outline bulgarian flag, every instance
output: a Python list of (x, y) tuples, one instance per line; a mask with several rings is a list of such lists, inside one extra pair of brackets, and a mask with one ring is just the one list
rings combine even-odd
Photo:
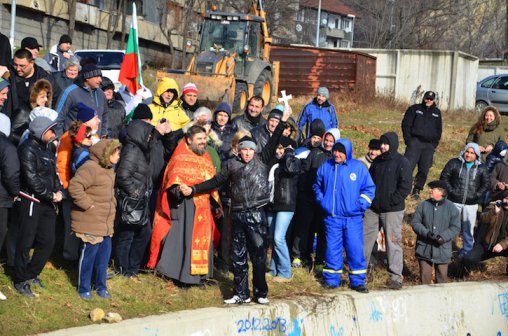
[(137, 12), (135, 3), (133, 3), (132, 15), (132, 19), (125, 55), (121, 67), (119, 75), (119, 81), (126, 86), (131, 94), (135, 95), (138, 90), (143, 86), (143, 82), (141, 74), (141, 63), (139, 49), (137, 30)]
[(132, 15), (132, 19), (125, 55), (121, 67), (119, 75), (119, 81), (125, 85), (131, 96), (130, 101), (126, 101), (126, 106), (125, 108), (127, 117), (127, 121), (130, 121), (133, 112), (137, 105), (147, 98), (151, 97), (151, 92), (144, 87), (143, 83), (141, 67), (141, 63), (138, 40), (137, 27), (138, 29), (137, 20), (137, 12), (135, 3), (133, 3)]

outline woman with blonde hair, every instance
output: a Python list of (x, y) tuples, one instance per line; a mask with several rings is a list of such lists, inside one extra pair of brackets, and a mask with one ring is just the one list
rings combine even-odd
[(480, 115), (477, 122), (473, 125), (469, 132), (466, 142), (467, 143), (473, 142), (479, 145), (481, 153), (481, 161), (485, 162), (486, 157), (493, 149), (496, 143), (500, 140), (504, 140), (504, 128), (501, 124), (501, 116), (497, 109), (493, 106), (487, 106)]
[(39, 107), (47, 107), (51, 108), (52, 97), (53, 93), (53, 89), (51, 84), (48, 80), (44, 79), (40, 79), (35, 82), (33, 87), (30, 93), (29, 101), (32, 108)]

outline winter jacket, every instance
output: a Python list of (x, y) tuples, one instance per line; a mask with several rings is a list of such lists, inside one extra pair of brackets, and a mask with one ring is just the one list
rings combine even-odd
[(260, 152), (266, 144), (271, 136), (271, 135), (267, 127), (267, 124), (263, 124), (265, 125), (258, 126), (254, 128), (251, 130), (252, 138), (256, 141), (257, 145), (257, 151)]
[[(445, 264), (451, 262), (452, 252), (452, 240), (459, 234), (461, 226), (461, 221), (460, 212), (453, 203), (446, 199), (436, 201), (429, 199), (420, 203), (417, 207), (411, 222), (413, 229), (417, 235), (417, 240), (415, 250), (415, 254), (417, 258), (429, 261), (438, 264)], [(439, 246), (434, 242), (427, 238), (429, 232), (442, 237), (445, 242), (443, 245)]]
[(335, 143), (339, 142), (345, 147), (346, 153), (346, 162), (339, 164), (335, 163), (333, 158), (330, 159), (323, 163), (318, 170), (316, 180), (313, 187), (317, 202), (321, 207), (327, 216), (342, 218), (351, 217), (361, 217), (370, 206), (375, 195), (375, 186), (369, 173), (364, 164), (353, 158), (351, 141), (347, 139), (340, 139)]
[[(308, 197), (314, 198), (313, 186), (315, 182), (318, 168), (327, 160), (330, 158), (331, 153), (325, 150), (322, 143), (321, 147), (312, 148), (310, 153), (304, 161), (302, 167), (302, 173), (299, 179), (299, 196)], [(335, 142), (340, 139), (340, 131), (335, 128), (329, 130), (324, 133), (323, 138), (328, 134), (331, 134), (334, 138)]]
[(192, 106), (186, 103), (182, 96), (181, 98), (180, 96), (181, 103), (182, 101), (181, 106), (182, 110), (184, 111), (189, 118), (191, 120), (192, 120), (194, 116), (194, 112), (201, 106), (198, 99), (197, 101), (196, 99), (196, 103), (193, 105)]
[(298, 176), (301, 170), (301, 161), (293, 155), (295, 153), (287, 153), (279, 160), (278, 164), (273, 166), (270, 171), (269, 176), (273, 173), (274, 178), (273, 183), (273, 199), (270, 205), (271, 211), (277, 212), (281, 211), (288, 212), (294, 212), (296, 207)]
[(432, 143), (436, 148), (440, 140), (442, 133), (442, 125), (441, 112), (434, 102), (429, 108), (423, 102), (420, 104), (416, 104), (409, 107), (405, 113), (402, 123), (402, 129), (404, 141), (407, 147), (411, 144), (411, 139), (416, 138), (425, 143)]
[[(300, 127), (301, 134), (305, 134), (305, 138), (308, 138), (310, 135), (310, 125), (314, 119), (318, 119), (322, 120), (324, 124), (326, 130), (333, 128), (338, 128), (338, 123), (336, 113), (334, 106), (330, 104), (329, 100), (326, 100), (322, 105), (318, 105), (316, 97), (314, 99), (305, 105), (299, 115), (297, 122), (299, 129)], [(306, 133), (304, 133), (304, 128), (306, 128)]]
[(73, 59), (78, 60), (76, 56), (74, 56), (73, 52), (70, 50), (67, 52), (72, 56), (68, 59), (64, 57), (62, 52), (59, 48), (58, 44), (52, 46), (49, 52), (44, 56), (44, 60), (46, 60), (49, 65), (53, 68), (53, 71), (62, 71), (65, 69), (64, 65), (68, 60)]
[(480, 216), (480, 223), (477, 241), (483, 243), (487, 247), (489, 251), (498, 243), (502, 246), (504, 250), (508, 248), (508, 211), (502, 207), (500, 212), (496, 214), (495, 209), (495, 205), (490, 204)]
[(58, 179), (56, 171), (55, 156), (54, 148), (53, 144), (46, 144), (35, 138), (31, 133), (27, 140), (21, 143), (18, 149), (18, 154), (20, 162), (20, 177), (20, 190), (33, 196), (41, 201), (52, 202), (53, 198), (53, 194), (59, 191), (63, 192), (63, 189)]
[(371, 164), (372, 166), (373, 161), (367, 153), (367, 154), (362, 157), (358, 158), (358, 160), (362, 162), (367, 168), (368, 169), (370, 169)]
[(493, 150), (486, 156), (485, 163), (490, 174), (493, 170), (495, 165), (498, 163), (502, 162), (506, 156), (501, 156), (501, 152), (505, 150), (508, 152), (508, 146), (505, 141), (501, 140), (494, 145), (494, 146)]
[[(185, 111), (180, 108), (181, 102), (179, 98), (179, 89), (175, 80), (171, 78), (162, 78), (159, 83), (154, 96), (153, 101), (149, 106), (153, 114), (152, 125), (156, 126), (162, 118), (165, 118), (170, 124), (172, 131), (178, 130), (184, 127), (190, 120)], [(160, 95), (169, 90), (173, 92), (173, 100), (168, 104), (164, 103), (164, 102)]]
[[(490, 187), (490, 178), (486, 166), (480, 162), (479, 158), (480, 156), (479, 149), (476, 144), (472, 143), (467, 145), (460, 154), (460, 157), (449, 160), (441, 173), (440, 179), (444, 181), (447, 185), (448, 199), (455, 203), (470, 205), (477, 204), (481, 201), (483, 195)], [(473, 144), (477, 155), (477, 159), (473, 164), (471, 168), (467, 169), (463, 154)]]
[(71, 168), (73, 145), (72, 140), (69, 134), (69, 131), (66, 131), (61, 137), (58, 145), (56, 162), (58, 175), (61, 183), (64, 189), (68, 188), (71, 176)]
[(53, 72), (53, 77), (56, 85), (60, 88), (61, 92), (65, 91), (68, 87), (74, 84), (75, 79), (68, 78), (65, 72), (65, 70), (57, 72)]
[(397, 152), (399, 144), (397, 134), (393, 132), (387, 132), (381, 138), (387, 138), (390, 147), (388, 152), (383, 153), (376, 157), (369, 170), (373, 181), (376, 186), (376, 194), (372, 204), (371, 209), (376, 213), (380, 213), (400, 211), (405, 210), (405, 199), (411, 190), (412, 184), (412, 173), (409, 162), (406, 158)]
[(13, 204), (13, 198), (19, 194), (20, 186), (20, 165), (16, 148), (4, 133), (0, 132), (0, 208), (11, 208)]
[[(487, 125), (482, 133), (476, 134), (474, 133), (475, 129), (474, 125), (470, 130), (466, 142), (467, 143), (473, 142), (478, 144), (479, 146), (486, 147), (490, 145), (494, 147), (498, 141), (504, 140), (505, 136), (505, 130), (502, 124), (498, 125), (495, 121), (491, 124)], [(481, 158), (482, 162), (485, 162), (488, 153), (482, 153)]]
[(77, 171), (74, 177), (70, 180), (69, 193), (73, 200), (74, 206), (71, 212), (71, 218), (72, 222), (71, 227), (74, 232), (78, 233), (104, 237), (113, 235), (113, 228), (116, 211), (116, 199), (114, 193), (115, 177), (115, 173), (109, 160), (111, 155), (120, 145), (119, 140), (103, 140), (90, 147), (90, 160), (87, 160)]
[(490, 182), (491, 192), (490, 199), (497, 199), (499, 194), (504, 191), (498, 189), (497, 187), (497, 183), (499, 182), (508, 183), (508, 163), (504, 161), (500, 163), (496, 165), (495, 165), (493, 170), (490, 174)]
[(127, 127), (125, 141), (122, 148), (120, 160), (117, 167), (116, 184), (117, 193), (120, 197), (119, 200), (126, 195), (133, 198), (138, 198), (150, 194), (152, 190), (152, 175), (153, 171), (150, 165), (150, 144), (149, 139), (153, 130), (153, 126), (141, 120), (133, 120)]
[(107, 113), (108, 137), (111, 138), (118, 139), (121, 128), (122, 129), (126, 115), (125, 107), (121, 102), (113, 99), (107, 101)]
[(219, 153), (220, 158), (223, 163), (230, 158), (230, 152), (231, 148), (232, 140), (236, 131), (233, 125), (229, 123), (222, 127), (221, 127), (214, 121), (211, 126), (211, 128), (217, 135), (221, 141), (221, 145), (217, 149), (218, 155)]
[(107, 101), (103, 91), (99, 88), (95, 90), (91, 90), (85, 85), (81, 76), (79, 76), (74, 83), (65, 90), (59, 100), (55, 110), (60, 114), (55, 122), (59, 123), (55, 129), (57, 134), (61, 135), (70, 128), (73, 121), (77, 120), (77, 105), (80, 102), (95, 110), (99, 119), (101, 120), (100, 129), (98, 132), (99, 136), (107, 136), (108, 125), (107, 106)]
[(253, 118), (249, 116), (247, 111), (245, 111), (244, 114), (238, 116), (233, 119), (232, 122), (233, 125), (236, 130), (245, 129), (243, 130), (251, 131), (254, 127), (265, 125), (267, 122), (265, 118), (264, 119), (260, 113), (257, 118)]
[(194, 193), (201, 193), (218, 187), (229, 181), (230, 185), (231, 207), (232, 211), (246, 211), (252, 209), (256, 209), (268, 204), (270, 197), (270, 192), (268, 184), (268, 173), (267, 164), (275, 154), (276, 149), (282, 135), (285, 123), (280, 122), (269, 141), (261, 153), (256, 154), (251, 161), (247, 163), (242, 160), (240, 156), (233, 158), (226, 162), (221, 171), (211, 179), (194, 186), (193, 187)]

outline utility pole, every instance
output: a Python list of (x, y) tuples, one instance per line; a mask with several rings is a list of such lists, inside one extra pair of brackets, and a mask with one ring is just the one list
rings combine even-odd
[(317, 47), (319, 47), (320, 31), (321, 12), (321, 0), (319, 0), (317, 18), (316, 36), (316, 40), (315, 45)]

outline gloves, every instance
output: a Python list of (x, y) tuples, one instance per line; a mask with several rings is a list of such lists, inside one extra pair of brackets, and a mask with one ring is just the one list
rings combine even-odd
[(435, 235), (434, 233), (429, 231), (427, 235), (427, 237), (434, 245), (439, 246), (443, 245), (445, 242), (443, 238), (439, 235)]

